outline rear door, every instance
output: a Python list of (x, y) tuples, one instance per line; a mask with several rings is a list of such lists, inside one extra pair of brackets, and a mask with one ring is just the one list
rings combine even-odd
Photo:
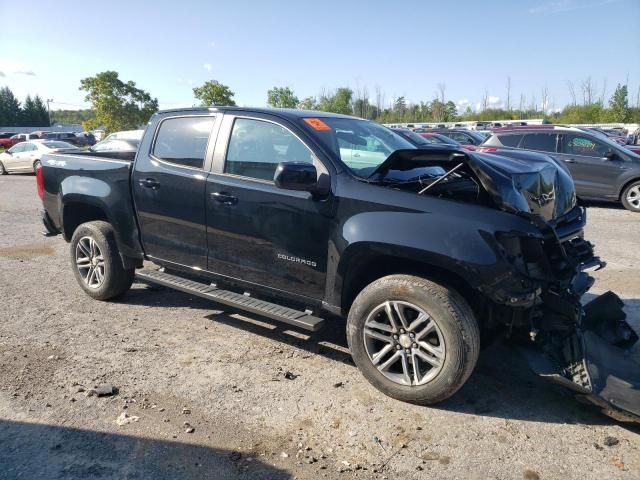
[(324, 294), (331, 215), (332, 197), (316, 200), (310, 193), (277, 188), (273, 181), (274, 172), (279, 162), (295, 161), (313, 163), (319, 173), (328, 174), (326, 169), (301, 138), (303, 133), (275, 116), (257, 114), (225, 115), (217, 140), (213, 172), (208, 176), (206, 201), (207, 209), (208, 269), (216, 274), (267, 287), (292, 295), (322, 299)]
[(579, 196), (599, 198), (617, 196), (617, 177), (624, 173), (625, 165), (623, 159), (606, 159), (605, 155), (612, 147), (590, 136), (578, 134), (564, 134), (562, 137), (560, 157), (567, 165), (571, 172), (576, 186), (576, 191)]
[(141, 238), (146, 255), (163, 263), (200, 270), (206, 269), (207, 257), (205, 214), (205, 181), (215, 140), (216, 116), (208, 113), (166, 117), (158, 122), (154, 132), (149, 132), (141, 143), (132, 178), (132, 189), (141, 231)]

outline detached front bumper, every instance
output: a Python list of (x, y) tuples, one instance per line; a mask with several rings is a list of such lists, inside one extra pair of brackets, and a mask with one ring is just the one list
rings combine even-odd
[(622, 421), (631, 421), (640, 423), (640, 353), (633, 350), (638, 341), (638, 336), (626, 321), (626, 316), (623, 310), (623, 303), (618, 296), (611, 292), (607, 292), (584, 306), (577, 305), (577, 313), (578, 325), (565, 331), (559, 328), (548, 331), (540, 332), (540, 338), (532, 345), (519, 347), (534, 371), (540, 375), (573, 390), (584, 400), (601, 408), (605, 414)]

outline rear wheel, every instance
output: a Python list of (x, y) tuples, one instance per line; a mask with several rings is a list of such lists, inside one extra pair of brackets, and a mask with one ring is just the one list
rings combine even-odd
[(70, 245), (70, 253), (73, 270), (77, 281), (83, 290), (91, 297), (98, 300), (109, 300), (123, 295), (130, 287), (134, 278), (135, 269), (124, 269), (119, 253), (113, 229), (109, 223), (102, 221), (94, 221), (82, 224), (75, 230)]
[(392, 275), (380, 279), (367, 286), (356, 298), (350, 310), (347, 325), (347, 337), (354, 361), (368, 381), (388, 396), (401, 400), (419, 404), (433, 404), (444, 400), (454, 394), (466, 381), (474, 369), (480, 349), (479, 327), (471, 309), (463, 298), (455, 291), (423, 278), (406, 275)]
[(624, 207), (629, 210), (636, 212), (640, 212), (640, 181), (636, 181), (627, 186), (623, 192), (621, 196), (621, 200)]

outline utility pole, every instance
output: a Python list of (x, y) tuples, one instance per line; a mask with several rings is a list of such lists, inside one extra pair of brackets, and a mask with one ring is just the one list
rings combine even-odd
[(50, 103), (53, 102), (53, 99), (48, 99), (46, 100), (47, 104), (47, 110), (49, 122), (49, 126), (51, 126), (50, 108)]

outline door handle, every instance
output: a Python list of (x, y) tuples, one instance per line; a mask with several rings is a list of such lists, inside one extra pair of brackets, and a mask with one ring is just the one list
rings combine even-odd
[(213, 192), (212, 194), (211, 192), (211, 197), (216, 201), (224, 205), (233, 205), (237, 203), (237, 197), (236, 197), (224, 192)]
[(160, 187), (160, 183), (152, 178), (148, 178), (143, 180), (139, 180), (139, 185), (142, 187), (151, 188), (155, 190), (159, 188)]
[(569, 159), (564, 159), (565, 163), (576, 163), (576, 160), (571, 158)]

